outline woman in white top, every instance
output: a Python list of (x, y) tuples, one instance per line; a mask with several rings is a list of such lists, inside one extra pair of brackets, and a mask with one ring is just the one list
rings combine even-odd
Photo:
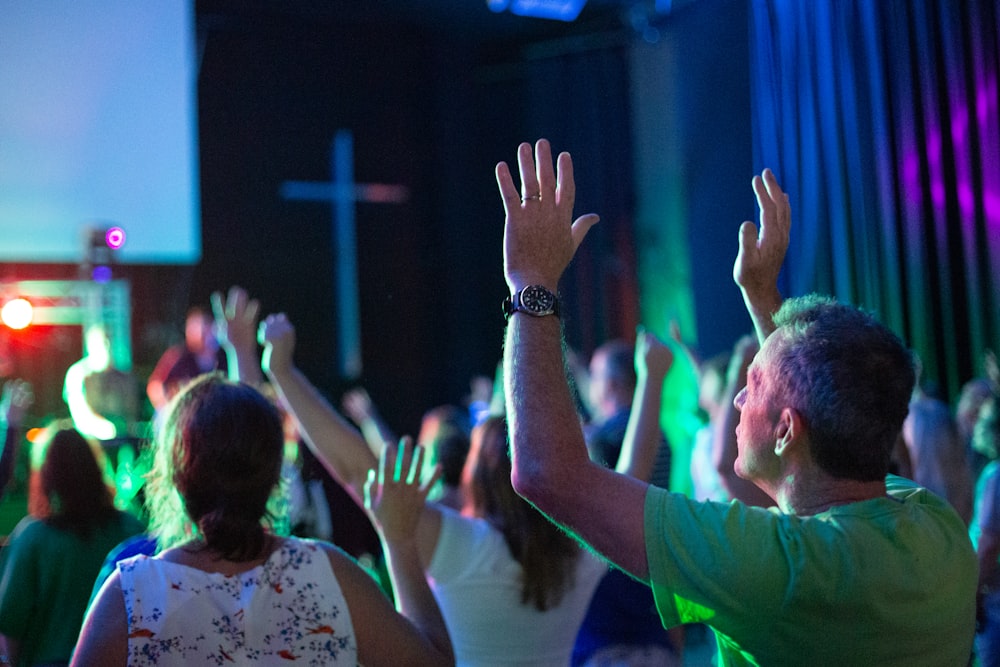
[(101, 590), (87, 615), (72, 665), (168, 665), (246, 663), (277, 665), (300, 659), (306, 664), (449, 665), (455, 663), (444, 623), (420, 569), (414, 535), (419, 509), (429, 488), (414, 481), (422, 459), (406, 441), (388, 450), (368, 487), (369, 508), (380, 529), (400, 614), (366, 571), (338, 548), (323, 542), (281, 537), (268, 527), (268, 504), (279, 484), (284, 441), (281, 421), (275, 406), (252, 387), (209, 374), (192, 382), (169, 404), (166, 418), (155, 442), (155, 465), (148, 489), (152, 530), (163, 550), (155, 557), (138, 556), (121, 562)]
[[(463, 476), (468, 502), (460, 513), (433, 503), (425, 504), (416, 533), (419, 555), (448, 626), (459, 665), (517, 665), (521, 667), (568, 665), (574, 641), (595, 587), (608, 566), (580, 546), (515, 493), (510, 481), (511, 466), (504, 419), (496, 416), (475, 429)], [(335, 411), (293, 364), (294, 330), (284, 315), (271, 315), (261, 325), (261, 341), (265, 346), (263, 367), (287, 407), (300, 423), (305, 441), (321, 455), (331, 473), (362, 503), (364, 481), (376, 458), (359, 432)], [(620, 461), (620, 470), (648, 478), (657, 452), (659, 402), (664, 372), (651, 379), (643, 372), (635, 400), (644, 401), (647, 409), (637, 409)], [(672, 356), (665, 346), (660, 354), (668, 359), (661, 366), (668, 370)]]

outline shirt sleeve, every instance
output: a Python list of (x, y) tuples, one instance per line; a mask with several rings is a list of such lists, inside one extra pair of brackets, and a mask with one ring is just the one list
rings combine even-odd
[(645, 539), (651, 586), (658, 611), (665, 628), (686, 623), (717, 621), (727, 618), (737, 618), (746, 611), (747, 601), (753, 600), (755, 612), (763, 616), (778, 609), (785, 593), (790, 573), (780, 564), (792, 561), (796, 555), (786, 552), (795, 546), (783, 540), (781, 519), (769, 510), (738, 503), (698, 502), (652, 485), (647, 492), (644, 517)]

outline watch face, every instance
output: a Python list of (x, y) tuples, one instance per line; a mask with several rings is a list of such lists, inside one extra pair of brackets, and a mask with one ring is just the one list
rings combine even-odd
[(526, 310), (534, 314), (545, 314), (552, 312), (555, 301), (555, 296), (547, 289), (539, 285), (531, 285), (523, 289), (521, 293), (520, 300), (521, 306)]

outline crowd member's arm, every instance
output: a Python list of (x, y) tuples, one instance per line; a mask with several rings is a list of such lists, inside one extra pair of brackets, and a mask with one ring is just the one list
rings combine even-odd
[(984, 350), (984, 366), (987, 379), (994, 394), (1000, 394), (1000, 364), (996, 353), (990, 349)]
[(979, 565), (979, 574), (977, 590), (977, 616), (982, 622), (983, 610), (983, 604), (985, 596), (992, 591), (988, 588), (990, 583), (995, 579), (998, 559), (1000, 555), (1000, 534), (988, 529), (983, 529), (979, 537), (977, 548), (977, 557)]
[(70, 366), (66, 373), (64, 380), (63, 398), (67, 405), (75, 428), (84, 435), (101, 440), (110, 440), (119, 435), (118, 430), (112, 422), (94, 410), (86, 398), (85, 380), (89, 370), (84, 358)]
[(659, 448), (663, 442), (660, 419), (663, 383), (672, 366), (674, 358), (672, 350), (652, 333), (639, 329), (635, 346), (635, 366), (637, 382), (622, 447), (617, 466), (617, 471), (648, 483), (652, 475)]
[(265, 373), (300, 426), (303, 438), (327, 469), (351, 494), (359, 505), (363, 507), (364, 489), (369, 470), (376, 468), (378, 461), (357, 429), (332, 408), (328, 402), (293, 363), (295, 336), (294, 327), (283, 314), (267, 316), (260, 326), (260, 339), (264, 347), (262, 366)]
[(109, 665), (128, 665), (128, 623), (120, 577), (117, 568), (106, 581), (87, 610), (78, 640), (70, 663), (70, 667), (85, 667)]
[(256, 299), (251, 299), (242, 287), (232, 286), (224, 302), (221, 292), (214, 292), (211, 296), (211, 302), (219, 343), (226, 350), (228, 374), (231, 379), (259, 387), (263, 381), (259, 360), (257, 338), (257, 329), (260, 306)]
[(395, 442), (399, 439), (383, 419), (368, 393), (364, 388), (358, 387), (345, 393), (341, 403), (345, 412), (360, 429), (365, 439), (375, 456), (379, 456), (385, 443)]
[(760, 345), (774, 331), (773, 316), (781, 306), (782, 298), (777, 285), (778, 278), (788, 245), (791, 217), (788, 197), (781, 189), (772, 171), (766, 168), (761, 176), (754, 176), (752, 184), (760, 210), (760, 229), (750, 221), (743, 222), (739, 231), (739, 248), (733, 271), (733, 276), (742, 293), (744, 302), (753, 322)]
[(713, 425), (713, 460), (721, 481), (730, 498), (742, 501), (747, 504), (766, 507), (775, 505), (774, 500), (753, 483), (739, 477), (735, 472), (734, 465), (738, 455), (736, 428), (741, 415), (734, 405), (734, 399), (746, 384), (748, 367), (760, 346), (753, 336), (747, 335), (740, 338), (734, 346), (726, 376), (726, 384), (720, 403), (718, 418)]
[[(975, 510), (976, 518), (976, 527), (979, 534), (976, 543), (977, 557), (979, 568), (976, 601), (977, 620), (981, 623), (987, 620), (984, 616), (984, 603), (986, 596), (997, 593), (997, 571), (1000, 560), (1000, 475), (986, 473), (981, 482), (982, 487), (978, 493)], [(985, 404), (981, 410), (977, 430), (986, 425), (982, 420), (993, 418), (989, 413), (989, 405)], [(978, 444), (983, 444), (993, 439), (988, 436), (976, 439)]]
[[(386, 443), (381, 452), (378, 471), (371, 470), (365, 488), (365, 507), (376, 526), (382, 543), (395, 596), (396, 609), (413, 623), (426, 643), (424, 650), (430, 660), (455, 662), (453, 652), (443, 617), (424, 576), (419, 553), (417, 530), (429, 491), (437, 480), (438, 472), (422, 484), (420, 477), (424, 448), (413, 446), (410, 438), (404, 438), (397, 447)], [(381, 625), (373, 638), (376, 645), (380, 642)], [(408, 663), (412, 649), (396, 657), (406, 656)], [(360, 663), (369, 664), (365, 656), (359, 655)]]
[[(643, 532), (644, 501), (648, 484), (616, 472), (590, 460), (564, 371), (561, 324), (557, 316), (536, 317), (517, 311), (508, 319), (504, 355), (505, 394), (512, 451), (512, 482), (518, 493), (624, 570), (643, 580), (649, 578)], [(529, 285), (541, 285), (555, 293), (563, 272), (597, 216), (589, 215), (573, 221), (574, 187), (572, 159), (565, 152), (558, 157), (558, 171), (554, 170), (548, 141), (539, 140), (533, 157), (530, 144), (521, 144), (518, 149), (521, 190), (520, 195), (506, 163), (497, 164), (496, 175), (506, 215), (504, 235), (504, 269), (511, 294)]]
[(155, 410), (160, 410), (168, 403), (170, 398), (167, 380), (172, 368), (176, 365), (182, 353), (178, 347), (170, 347), (164, 352), (151, 373), (147, 382), (146, 391), (151, 404)]
[(670, 337), (673, 341), (676, 349), (680, 351), (689, 364), (696, 375), (699, 385), (702, 380), (702, 361), (689, 344), (685, 342), (682, 336), (679, 324), (676, 320), (671, 320), (669, 327), (669, 331)]
[[(294, 328), (283, 314), (269, 316), (261, 323), (259, 335), (264, 348), (262, 367), (288, 409), (299, 424), (301, 433), (306, 443), (331, 474), (352, 496), (359, 506), (364, 506), (364, 487), (368, 477), (368, 471), (377, 468), (377, 459), (360, 433), (334, 409), (293, 363), (295, 340)], [(418, 528), (418, 540), (423, 564), (429, 563), (440, 531), (440, 516), (435, 507), (431, 504), (425, 506)]]

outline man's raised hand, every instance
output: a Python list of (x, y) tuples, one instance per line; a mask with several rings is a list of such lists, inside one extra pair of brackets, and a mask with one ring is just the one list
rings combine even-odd
[(760, 229), (750, 221), (743, 222), (739, 231), (739, 247), (733, 270), (734, 280), (741, 289), (761, 342), (773, 329), (770, 318), (782, 304), (777, 282), (788, 246), (791, 215), (788, 195), (783, 192), (771, 169), (765, 169), (761, 175), (753, 178), (752, 184), (760, 210)]
[(560, 153), (554, 171), (550, 145), (546, 139), (539, 139), (533, 154), (531, 144), (523, 143), (518, 147), (518, 163), (521, 186), (520, 193), (515, 185), (508, 165), (503, 161), (496, 166), (496, 176), (506, 215), (504, 238), (504, 270), (508, 285), (512, 292), (531, 284), (540, 284), (555, 292), (560, 278), (589, 229), (600, 218), (593, 214), (584, 215), (574, 221), (572, 217), (575, 198), (575, 185), (572, 160), (568, 153)]

